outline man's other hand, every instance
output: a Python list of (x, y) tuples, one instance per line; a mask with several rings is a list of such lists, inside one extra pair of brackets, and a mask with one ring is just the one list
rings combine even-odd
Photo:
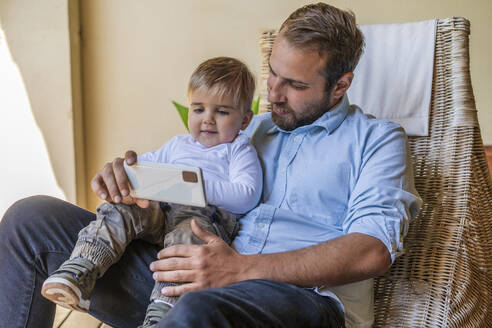
[(125, 159), (119, 157), (110, 162), (105, 164), (103, 168), (99, 171), (91, 181), (91, 187), (93, 191), (99, 198), (108, 202), (120, 203), (129, 204), (127, 205), (136, 204), (143, 208), (147, 208), (150, 203), (148, 200), (134, 198), (130, 196), (130, 186), (123, 164), (124, 160), (129, 165), (134, 165), (137, 160), (137, 154), (133, 151), (127, 151), (125, 154)]
[(242, 255), (235, 251), (219, 237), (203, 229), (193, 219), (191, 225), (193, 233), (205, 243), (204, 245), (177, 245), (171, 246), (162, 250), (158, 253), (158, 260), (151, 263), (150, 268), (154, 273), (153, 276), (154, 280), (159, 281), (185, 283), (181, 285), (165, 287), (162, 291), (163, 294), (169, 296), (178, 296), (190, 291), (200, 290), (207, 288), (215, 288), (222, 287), (241, 280), (241, 273), (245, 263)]

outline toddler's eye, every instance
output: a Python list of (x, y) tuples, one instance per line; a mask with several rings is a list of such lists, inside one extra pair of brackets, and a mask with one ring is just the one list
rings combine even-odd
[(194, 107), (193, 112), (198, 113), (202, 113), (203, 111), (203, 109), (201, 108), (195, 108)]
[(221, 110), (218, 110), (218, 113), (221, 115), (229, 115), (229, 112)]

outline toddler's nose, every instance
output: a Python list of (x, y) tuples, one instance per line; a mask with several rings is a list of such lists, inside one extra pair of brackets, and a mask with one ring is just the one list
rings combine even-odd
[(209, 124), (215, 124), (215, 122), (214, 117), (212, 113), (207, 113), (204, 118), (203, 121), (204, 123)]

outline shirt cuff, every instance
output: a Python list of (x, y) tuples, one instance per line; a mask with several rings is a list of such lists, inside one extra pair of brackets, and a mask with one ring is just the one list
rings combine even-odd
[(403, 253), (403, 239), (400, 232), (400, 219), (388, 217), (364, 217), (351, 224), (346, 233), (362, 233), (379, 239), (387, 248), (390, 254), (392, 264), (395, 259)]

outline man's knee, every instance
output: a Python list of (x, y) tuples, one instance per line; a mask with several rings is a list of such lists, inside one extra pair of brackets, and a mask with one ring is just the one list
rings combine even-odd
[(39, 234), (40, 225), (45, 224), (45, 220), (38, 219), (44, 212), (48, 211), (54, 198), (43, 196), (34, 196), (28, 198), (22, 199), (13, 204), (7, 211), (0, 222), (0, 248), (10, 254), (15, 254), (26, 248), (29, 250), (37, 233)]
[(36, 229), (35, 224), (44, 223), (44, 220), (39, 220), (38, 218), (45, 216), (44, 214), (48, 213), (53, 206), (57, 199), (47, 196), (33, 196), (19, 200), (12, 205), (10, 207), (5, 213), (0, 223), (0, 240), (5, 240), (8, 238), (13, 237), (21, 233)]
[(85, 220), (90, 220), (92, 213), (88, 212), (62, 200), (48, 196), (33, 196), (18, 201), (11, 206), (6, 212), (0, 224), (0, 244), (5, 245), (11, 244), (15, 246), (20, 243), (32, 246), (45, 244), (47, 242), (54, 239), (54, 234), (60, 234), (65, 236), (73, 231), (77, 232), (81, 229), (83, 222), (74, 222), (73, 216), (75, 212), (81, 214), (74, 209), (83, 211), (83, 216)]

